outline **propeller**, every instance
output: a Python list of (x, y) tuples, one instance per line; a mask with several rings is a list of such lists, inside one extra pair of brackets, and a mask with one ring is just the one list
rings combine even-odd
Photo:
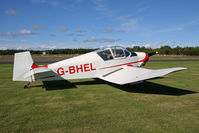
[(150, 56), (154, 56), (152, 55), (158, 54), (158, 51), (155, 52), (149, 53), (147, 54)]
[(149, 59), (149, 57), (154, 55), (158, 53), (158, 51), (150, 53), (146, 53), (146, 56), (142, 65), (140, 66), (145, 66), (146, 63)]

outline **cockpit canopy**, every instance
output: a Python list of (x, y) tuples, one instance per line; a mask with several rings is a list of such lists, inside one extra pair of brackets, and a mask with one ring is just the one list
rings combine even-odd
[(120, 46), (111, 46), (113, 47), (109, 47), (103, 48), (98, 50), (97, 53), (103, 60), (109, 60), (117, 58), (124, 58), (130, 56), (131, 56), (131, 52), (130, 52), (126, 49)]

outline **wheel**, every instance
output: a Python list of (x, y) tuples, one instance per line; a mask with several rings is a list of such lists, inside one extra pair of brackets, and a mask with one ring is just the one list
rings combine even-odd
[(29, 87), (26, 85), (24, 85), (24, 89), (27, 88)]

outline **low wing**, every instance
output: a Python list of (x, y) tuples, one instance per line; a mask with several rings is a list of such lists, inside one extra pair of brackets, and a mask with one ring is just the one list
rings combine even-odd
[(181, 67), (172, 68), (164, 69), (160, 69), (156, 70), (148, 69), (140, 67), (123, 67), (125, 68), (120, 68), (117, 70), (111, 72), (107, 74), (100, 77), (99, 78), (110, 82), (122, 85), (125, 84), (136, 82), (142, 81), (148, 79), (159, 77), (175, 71), (186, 69), (187, 68)]

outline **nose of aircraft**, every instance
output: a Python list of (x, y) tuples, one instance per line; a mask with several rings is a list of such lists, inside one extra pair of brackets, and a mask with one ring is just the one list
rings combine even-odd
[(143, 52), (136, 52), (137, 57), (139, 57), (139, 62), (144, 62), (148, 61), (149, 57), (149, 55), (147, 53)]
[(145, 53), (145, 57), (143, 61), (143, 62), (147, 62), (149, 59), (149, 54), (147, 53)]
[(138, 61), (140, 66), (144, 66), (149, 59), (149, 57), (156, 54), (157, 52), (150, 53), (142, 52), (136, 52), (136, 54), (139, 58), (141, 60)]
[(145, 53), (145, 58), (143, 59), (144, 65), (143, 63), (143, 67), (148, 60), (149, 60), (149, 57), (154, 55), (158, 53), (157, 51), (155, 52), (149, 53)]
[(144, 57), (142, 61), (141, 59), (142, 64), (141, 62), (141, 66), (144, 66), (149, 59), (149, 57), (154, 55), (158, 53), (157, 50), (156, 52), (148, 53), (144, 53), (146, 52), (141, 53), (141, 56)]
[(144, 66), (149, 59), (149, 57), (148, 53), (145, 53), (144, 60), (143, 58), (141, 66)]

